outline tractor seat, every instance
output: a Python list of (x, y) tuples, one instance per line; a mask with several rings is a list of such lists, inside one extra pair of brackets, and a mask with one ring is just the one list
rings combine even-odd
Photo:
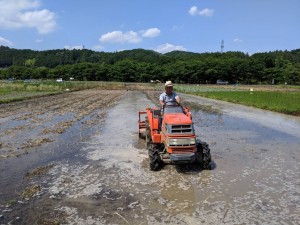
[(160, 117), (161, 115), (161, 110), (159, 109), (157, 110), (153, 110), (153, 113), (154, 117)]

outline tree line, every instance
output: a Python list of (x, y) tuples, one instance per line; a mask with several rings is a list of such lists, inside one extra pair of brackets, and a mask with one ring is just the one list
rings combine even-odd
[(238, 83), (243, 84), (287, 84), (300, 85), (300, 49), (288, 51), (277, 51), (261, 53), (256, 53), (251, 56), (242, 52), (232, 52), (198, 53), (179, 51), (175, 51), (164, 54), (161, 54), (154, 51), (141, 49), (128, 50), (110, 53), (108, 52), (96, 52), (88, 49), (78, 50), (72, 50), (62, 49), (42, 51), (25, 50), (21, 50), (0, 46), (0, 79), (6, 79), (10, 78), (19, 79), (51, 79), (62, 78), (68, 81), (72, 76), (75, 80), (96, 81), (144, 82), (149, 82), (152, 80), (158, 80), (162, 81), (169, 80), (179, 83), (214, 84), (219, 79), (227, 81), (232, 84)]

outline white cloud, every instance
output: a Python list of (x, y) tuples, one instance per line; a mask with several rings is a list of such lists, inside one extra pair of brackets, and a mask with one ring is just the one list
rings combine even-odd
[(18, 13), (19, 12), (26, 10), (33, 9), (40, 7), (40, 1), (36, 0), (37, 1), (29, 0), (0, 0), (0, 4), (1, 6), (0, 11), (1, 19), (3, 18), (12, 16)]
[(212, 9), (207, 8), (200, 10), (200, 8), (199, 10), (197, 6), (193, 6), (188, 10), (190, 11), (188, 11), (190, 15), (195, 16), (209, 16), (207, 17), (213, 16), (214, 12), (214, 10)]
[(0, 36), (0, 45), (7, 46), (9, 47), (14, 45), (14, 43)]
[(104, 34), (98, 40), (104, 43), (122, 43), (120, 44), (129, 43), (135, 43), (133, 44), (140, 43), (143, 39), (144, 38), (152, 38), (156, 37), (160, 34), (160, 30), (157, 28), (150, 28), (150, 29), (138, 31), (139, 32), (131, 31), (124, 32), (120, 31), (115, 31)]
[(37, 39), (36, 38), (35, 43), (40, 43), (44, 41), (41, 39)]
[(80, 50), (84, 49), (84, 46), (83, 45), (79, 45), (71, 46), (68, 45), (64, 46), (64, 49), (70, 50), (77, 49), (75, 50)]
[(24, 13), (19, 16), (20, 20), (21, 23), (29, 27), (32, 27), (37, 29), (39, 33), (44, 34), (51, 32), (54, 30), (55, 30), (56, 24), (55, 19), (54, 21), (55, 15), (55, 14), (49, 11), (44, 9), (44, 10), (28, 12)]
[(44, 34), (49, 33), (55, 30), (56, 26), (56, 14), (46, 9), (38, 10), (41, 5), (41, 0), (0, 0), (0, 28), (7, 29), (30, 28), (36, 28), (39, 33)]
[(212, 16), (214, 12), (214, 11), (215, 10), (206, 8), (202, 10), (199, 12), (199, 15), (206, 16)]
[(192, 6), (189, 11), (189, 14), (193, 16), (197, 15), (198, 13), (198, 8), (196, 6)]
[(157, 28), (149, 28), (151, 29), (147, 29), (146, 31), (141, 31), (142, 36), (148, 38), (152, 38), (156, 37), (160, 35), (160, 30)]
[(241, 39), (237, 38), (236, 37), (233, 41), (236, 43), (241, 43), (243, 41)]
[(186, 51), (187, 49), (182, 46), (177, 46), (167, 43), (165, 44), (163, 44), (158, 46), (153, 50), (158, 52), (161, 53), (165, 53), (177, 50), (182, 51)]
[(141, 42), (141, 37), (136, 32), (132, 31), (124, 32), (124, 33), (121, 31), (112, 31), (114, 32), (107, 33), (101, 36), (99, 39), (101, 42), (114, 43), (137, 43)]

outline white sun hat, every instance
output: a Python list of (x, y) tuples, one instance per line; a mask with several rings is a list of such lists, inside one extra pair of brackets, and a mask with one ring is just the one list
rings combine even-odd
[(166, 87), (172, 87), (173, 86), (172, 81), (166, 81), (165, 86)]

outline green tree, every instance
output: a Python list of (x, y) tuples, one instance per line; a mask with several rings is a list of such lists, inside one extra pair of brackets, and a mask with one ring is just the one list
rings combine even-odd
[(29, 59), (25, 60), (24, 65), (24, 66), (32, 68), (35, 67), (36, 60), (34, 57), (33, 59)]

